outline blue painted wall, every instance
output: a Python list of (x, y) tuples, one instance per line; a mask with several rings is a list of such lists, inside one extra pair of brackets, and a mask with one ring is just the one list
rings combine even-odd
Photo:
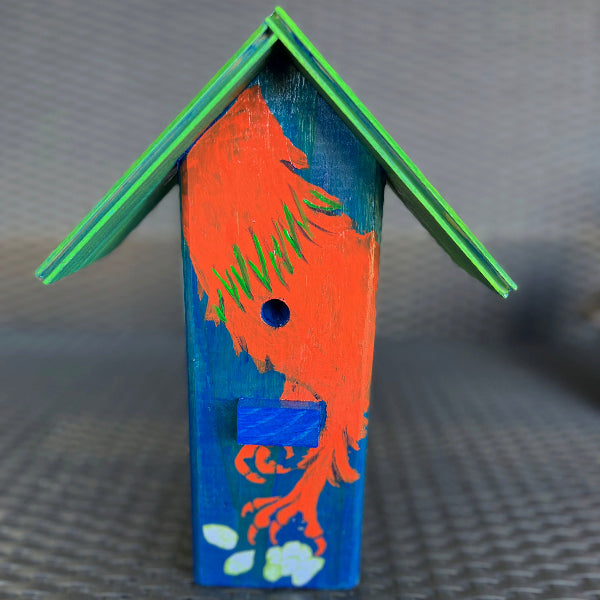
[[(194, 562), (194, 579), (205, 585), (277, 587), (292, 585), (289, 576), (272, 583), (262, 578), (266, 550), (271, 546), (266, 530), (259, 531), (256, 546), (251, 546), (244, 536), (252, 517), (241, 518), (240, 511), (245, 502), (257, 497), (286, 495), (304, 472), (296, 470), (281, 476), (272, 476), (262, 485), (250, 483), (236, 471), (234, 461), (240, 447), (236, 441), (236, 404), (239, 397), (281, 398), (285, 376), (275, 371), (259, 373), (248, 353), (235, 354), (230, 336), (225, 326), (204, 321), (207, 299), (198, 295), (196, 277), (185, 240), (182, 245), (188, 356)], [(310, 168), (297, 171), (305, 179), (343, 200), (344, 210), (353, 220), (358, 232), (381, 231), (384, 175), (377, 163), (307, 80), (281, 56), (275, 54), (269, 65), (250, 85), (259, 84), (267, 104), (294, 145), (306, 152)], [(306, 587), (347, 588), (357, 584), (360, 558), (360, 541), (366, 449), (366, 438), (357, 452), (351, 451), (350, 462), (362, 475), (358, 482), (337, 487), (327, 484), (319, 500), (319, 519), (329, 545), (324, 553), (325, 565), (308, 583)], [(202, 532), (204, 524), (223, 524), (241, 533), (234, 549), (223, 549), (207, 542)], [(235, 576), (224, 574), (224, 563), (233, 552), (256, 550), (254, 566), (249, 572)], [(302, 535), (302, 521), (298, 515), (291, 524), (282, 529), (278, 536), (279, 546), (294, 539), (310, 544)], [(283, 459), (284, 450), (273, 447), (273, 457)], [(297, 462), (306, 451), (299, 448), (295, 452)]]

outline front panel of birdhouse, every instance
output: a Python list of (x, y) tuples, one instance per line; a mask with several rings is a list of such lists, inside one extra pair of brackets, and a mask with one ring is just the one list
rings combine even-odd
[(252, 82), (192, 146), (180, 162), (184, 271), (190, 395), (190, 424), (195, 580), (201, 584), (235, 586), (347, 588), (358, 582), (367, 426), (375, 321), (375, 309), (384, 178), (381, 168), (315, 89), (294, 67), (276, 55)]

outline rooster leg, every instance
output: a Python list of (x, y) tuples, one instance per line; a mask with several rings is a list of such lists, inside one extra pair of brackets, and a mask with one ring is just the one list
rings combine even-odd
[[(239, 473), (251, 482), (260, 484), (265, 483), (266, 479), (261, 475), (278, 474), (284, 474), (290, 472), (291, 469), (278, 464), (270, 458), (271, 451), (266, 446), (248, 445), (244, 445), (240, 450), (235, 460), (235, 466)], [(286, 447), (286, 459), (290, 458), (294, 455), (290, 447)], [(248, 466), (247, 460), (254, 460), (254, 471)]]
[(314, 555), (319, 556), (326, 550), (326, 543), (323, 535), (323, 531), (318, 521), (317, 514), (316, 503), (303, 501), (304, 500), (300, 497), (286, 505), (281, 507), (276, 513), (269, 526), (269, 537), (272, 544), (277, 544), (277, 535), (282, 527), (288, 524), (289, 521), (299, 512), (302, 516), (306, 524), (304, 534), (308, 539), (312, 539), (315, 544), (317, 549)]
[(326, 545), (322, 530), (317, 517), (317, 505), (320, 494), (327, 480), (328, 470), (323, 468), (323, 457), (318, 457), (316, 461), (311, 464), (293, 489), (285, 496), (278, 498), (259, 498), (246, 504), (242, 511), (242, 517), (254, 512), (254, 517), (248, 529), (248, 539), (251, 544), (255, 544), (257, 532), (262, 529), (268, 529), (270, 541), (276, 546), (278, 532), (291, 521), (297, 514), (301, 515), (305, 523), (304, 533), (307, 538), (313, 541), (316, 547), (315, 555), (320, 555), (325, 551)]
[[(281, 498), (278, 497), (269, 497), (265, 498), (258, 498), (245, 504), (241, 512), (241, 516), (244, 517), (248, 514), (260, 509), (267, 505), (275, 502)], [(258, 532), (258, 527), (253, 523), (249, 526), (247, 536), (249, 541), (253, 546), (256, 540), (255, 539)]]

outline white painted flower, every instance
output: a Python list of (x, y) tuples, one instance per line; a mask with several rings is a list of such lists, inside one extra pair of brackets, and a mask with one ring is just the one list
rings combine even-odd
[(263, 576), (267, 581), (275, 582), (282, 577), (287, 576), (291, 576), (292, 585), (299, 587), (305, 585), (323, 568), (325, 561), (322, 557), (315, 557), (310, 546), (297, 541), (291, 541), (281, 546), (275, 546), (270, 548), (266, 554), (266, 562), (263, 572)]
[(268, 581), (273, 583), (277, 581), (278, 579), (282, 577), (281, 566), (279, 565), (267, 563), (263, 569), (263, 575), (264, 579)]
[(293, 585), (298, 587), (306, 585), (323, 567), (325, 562), (322, 557), (313, 557), (308, 560), (302, 562), (295, 570), (292, 574), (291, 579)]
[(236, 576), (247, 572), (251, 570), (254, 564), (255, 550), (250, 550), (246, 551), (243, 551), (232, 554), (226, 561), (224, 565), (224, 572), (229, 575)]
[(282, 556), (281, 563), (282, 573), (284, 576), (293, 574), (300, 563), (312, 558), (312, 550), (308, 545), (300, 543), (299, 541), (292, 541), (285, 544), (282, 548)]
[(268, 563), (280, 565), (282, 560), (283, 554), (282, 547), (278, 546), (274, 546), (269, 548), (266, 554), (266, 559)]
[(229, 550), (233, 549), (237, 545), (239, 536), (236, 531), (227, 526), (218, 524), (207, 524), (202, 527), (203, 535), (207, 542), (220, 548)]

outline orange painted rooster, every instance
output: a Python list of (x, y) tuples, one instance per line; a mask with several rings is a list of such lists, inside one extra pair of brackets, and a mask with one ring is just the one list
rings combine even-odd
[[(278, 532), (299, 513), (305, 521), (304, 535), (314, 542), (317, 556), (326, 550), (326, 538), (318, 519), (318, 499), (325, 485), (351, 484), (360, 477), (349, 461), (349, 448), (356, 449), (366, 431), (372, 361), (379, 246), (374, 233), (358, 234), (343, 209), (343, 201), (304, 180), (295, 171), (308, 167), (306, 155), (289, 141), (256, 85), (245, 90), (227, 112), (194, 144), (181, 167), (183, 231), (198, 280), (198, 294), (209, 296), (205, 318), (226, 325), (237, 353), (247, 350), (260, 372), (271, 368), (285, 375), (282, 399), (326, 402), (326, 421), (320, 435), (318, 447), (308, 450), (296, 466), (304, 472), (286, 496), (250, 498), (242, 509), (242, 516), (253, 515), (247, 534), (249, 542), (254, 545), (258, 530), (267, 529), (272, 543), (276, 545)], [(284, 476), (290, 469), (274, 462), (267, 447), (243, 445), (234, 464), (241, 475), (257, 484), (264, 483), (269, 475)], [(289, 320), (280, 327), (264, 321), (261, 307), (271, 299), (281, 300), (289, 310)], [(292, 448), (286, 448), (287, 459), (292, 456)]]

